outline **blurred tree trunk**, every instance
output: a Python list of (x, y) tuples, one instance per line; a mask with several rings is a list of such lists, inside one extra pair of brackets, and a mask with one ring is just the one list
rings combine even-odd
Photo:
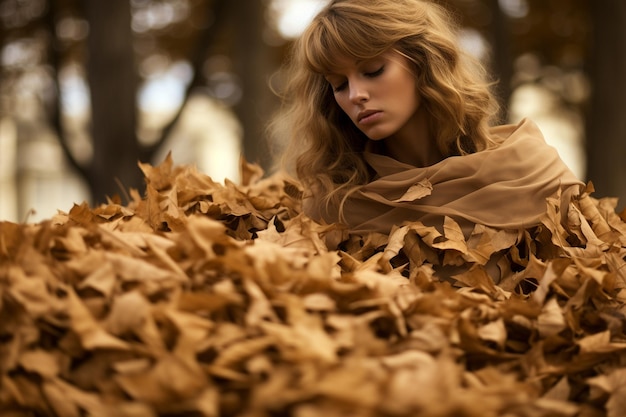
[(507, 122), (509, 104), (512, 91), (511, 84), (513, 72), (513, 61), (511, 49), (512, 39), (509, 27), (508, 17), (502, 11), (498, 0), (489, 0), (489, 6), (492, 12), (492, 19), (489, 27), (490, 33), (490, 41), (493, 48), (492, 65), (492, 70), (497, 79), (498, 84), (495, 91), (501, 107), (499, 115), (503, 122)]
[(626, 30), (626, 2), (622, 0), (606, 0), (600, 5), (595, 4), (590, 6), (592, 19), (593, 31), (588, 71), (590, 75), (593, 88), (587, 126), (587, 178), (593, 182), (598, 196), (620, 197), (619, 206), (624, 207), (626, 200), (626, 116)]
[(91, 189), (94, 202), (101, 202), (104, 197), (122, 193), (129, 187), (141, 188), (143, 176), (137, 165), (140, 155), (140, 147), (136, 137), (136, 93), (137, 85), (132, 38), (130, 1), (124, 0), (109, 1), (95, 0), (87, 0), (84, 4), (87, 19), (89, 24), (87, 74), (91, 97), (91, 131), (93, 139), (93, 159), (87, 171), (87, 180)]
[(275, 100), (269, 86), (269, 78), (272, 67), (272, 49), (264, 40), (266, 2), (262, 0), (229, 0), (230, 16), (234, 31), (234, 49), (233, 58), (235, 65), (235, 72), (240, 76), (243, 95), (241, 100), (234, 109), (243, 127), (243, 149), (245, 158), (250, 162), (256, 162), (266, 169), (270, 167), (271, 161), (270, 152), (264, 132), (266, 124), (274, 106)]
[(606, 0), (600, 3), (590, 4), (593, 31), (590, 56), (588, 60), (588, 69), (593, 89), (587, 122), (587, 178), (593, 182), (596, 189), (596, 196), (619, 197), (619, 207), (626, 206), (626, 43), (626, 0)]

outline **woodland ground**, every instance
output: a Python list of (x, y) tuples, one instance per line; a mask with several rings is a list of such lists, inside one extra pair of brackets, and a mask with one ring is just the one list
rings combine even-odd
[(301, 190), (296, 182), (277, 174), (264, 179), (259, 168), (243, 163), (243, 184), (217, 183), (189, 166), (175, 166), (169, 158), (159, 166), (141, 165), (147, 184), (145, 193), (131, 189), (128, 205), (115, 201), (93, 208), (84, 204), (37, 224), (0, 223), (0, 410), (3, 416), (319, 416), (621, 416), (626, 415), (626, 222), (615, 211), (615, 199), (596, 200), (589, 192), (571, 202), (567, 221), (562, 225), (558, 200), (548, 200), (542, 224), (524, 231), (499, 231), (478, 225), (467, 239), (453, 220), (447, 218), (442, 231), (415, 222), (397, 227), (389, 234), (350, 238), (338, 227), (318, 225), (300, 213)]

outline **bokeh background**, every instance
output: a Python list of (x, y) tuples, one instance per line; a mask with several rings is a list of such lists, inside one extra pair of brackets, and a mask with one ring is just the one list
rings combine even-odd
[[(193, 164), (219, 181), (227, 178), (237, 182), (240, 156), (270, 169), (274, 144), (268, 144), (263, 131), (278, 102), (270, 87), (280, 87), (279, 67), (288, 52), (290, 43), (327, 0), (0, 0), (0, 221), (37, 222), (84, 201), (95, 204), (117, 194), (124, 204), (130, 187), (143, 191), (142, 176), (136, 162), (160, 163), (170, 151), (176, 164)], [(626, 199), (626, 0), (439, 0), (457, 16), (463, 28), (459, 38), (465, 48), (482, 59), (497, 77), (504, 118), (513, 123), (527, 116), (533, 119), (579, 178), (594, 182), (597, 197), (619, 197), (618, 209), (622, 208)]]

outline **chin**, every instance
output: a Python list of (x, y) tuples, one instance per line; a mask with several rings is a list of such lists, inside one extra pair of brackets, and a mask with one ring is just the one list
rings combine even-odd
[(370, 129), (372, 130), (365, 131), (361, 130), (365, 135), (366, 136), (371, 140), (376, 141), (382, 140), (388, 138), (390, 135), (385, 132), (381, 132), (380, 130), (374, 129)]
[(367, 133), (365, 134), (370, 140), (375, 141), (380, 141), (388, 138), (389, 136), (389, 135), (381, 133), (375, 134), (371, 134), (373, 133), (367, 134)]

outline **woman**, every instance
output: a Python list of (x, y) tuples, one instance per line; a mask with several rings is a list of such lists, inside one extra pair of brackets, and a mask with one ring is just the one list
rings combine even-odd
[(537, 224), (546, 207), (546, 198), (562, 191), (565, 199), (578, 192), (581, 184), (559, 158), (555, 150), (547, 145), (536, 126), (526, 119), (516, 126), (491, 127), (497, 108), (483, 67), (460, 50), (454, 25), (449, 15), (441, 6), (422, 0), (336, 0), (330, 2), (315, 18), (295, 44), (288, 66), (283, 112), (273, 123), (275, 129), (290, 139), (285, 160), (295, 164), (295, 171), (308, 192), (304, 201), (304, 212), (320, 222), (345, 224), (351, 233), (360, 234), (371, 232), (388, 233), (394, 225), (415, 221), (438, 226), (447, 215), (460, 223), (467, 234), (476, 223), (503, 229), (516, 229)]

